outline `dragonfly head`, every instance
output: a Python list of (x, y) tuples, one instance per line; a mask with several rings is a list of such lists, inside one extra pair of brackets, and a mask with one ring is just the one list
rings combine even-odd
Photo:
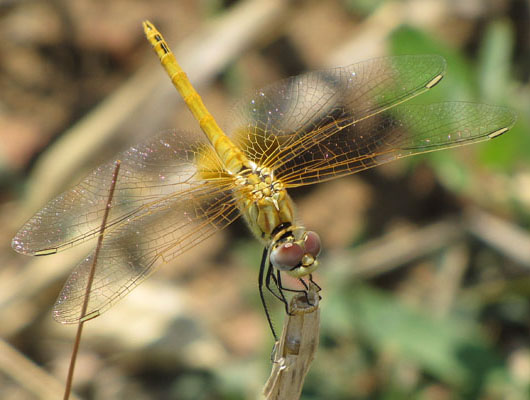
[(320, 253), (321, 247), (321, 243), (318, 233), (311, 231), (307, 231), (303, 228), (297, 227), (291, 227), (282, 232), (274, 238), (270, 247), (269, 258), (271, 263), (275, 268), (288, 274), (296, 278), (300, 278), (308, 275), (317, 269), (319, 264), (317, 259)]

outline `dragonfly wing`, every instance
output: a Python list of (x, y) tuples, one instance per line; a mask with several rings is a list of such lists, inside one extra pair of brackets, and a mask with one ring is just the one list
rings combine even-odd
[(458, 102), (450, 102), (426, 105), (402, 105), (388, 110), (374, 117), (350, 124), (338, 130), (333, 128), (320, 130), (311, 141), (281, 149), (283, 162), (277, 165), (276, 174), (288, 188), (327, 180), (357, 172), (401, 158), (412, 155), (449, 148), (491, 139), (507, 131), (516, 122), (516, 113), (507, 108), (481, 104)]
[(344, 121), (361, 121), (406, 101), (428, 90), (441, 80), (445, 70), (446, 63), (442, 57), (435, 55), (414, 55), (410, 56), (384, 57), (361, 62), (345, 67), (311, 72), (283, 80), (256, 92), (238, 104), (234, 111), (235, 116), (230, 129), (232, 140), (240, 146), (249, 158), (258, 164), (273, 167), (282, 162), (280, 148), (290, 148), (295, 145), (306, 146), (312, 133), (338, 124), (337, 130)]
[[(88, 307), (83, 319), (94, 318), (109, 308), (133, 289), (152, 273), (158, 266), (169, 261), (229, 224), (239, 216), (230, 187), (220, 190), (218, 184), (206, 184), (187, 192), (169, 197), (155, 206), (135, 214), (134, 218), (105, 235), (97, 260), (95, 273), (89, 297)], [(61, 323), (74, 323), (80, 320), (83, 302), (85, 297), (90, 268), (94, 262), (94, 251), (76, 267), (67, 281), (54, 307), (54, 318)]]
[[(173, 195), (182, 196), (200, 191), (204, 176), (222, 181), (225, 176), (220, 162), (214, 152), (207, 144), (196, 140), (190, 141), (184, 134), (176, 132), (165, 132), (116, 156), (122, 162), (114, 193), (111, 212), (107, 222), (106, 231), (116, 229), (139, 213), (141, 214)], [(80, 183), (51, 201), (23, 226), (12, 241), (12, 247), (18, 252), (29, 255), (44, 255), (56, 253), (91, 239), (98, 235), (106, 206), (114, 168), (114, 162), (110, 162), (97, 168)], [(200, 171), (201, 167), (210, 171)]]
[[(97, 316), (135, 287), (161, 264), (170, 260), (232, 222), (239, 214), (232, 195), (233, 178), (225, 173), (221, 163), (212, 148), (205, 141), (189, 140), (185, 135), (175, 132), (165, 132), (141, 145), (133, 147), (117, 156), (121, 161), (103, 240), (97, 260), (96, 270), (90, 294), (86, 318)], [(53, 254), (98, 236), (107, 204), (115, 167), (113, 161), (96, 169), (79, 184), (50, 202), (24, 225), (13, 240), (13, 247), (19, 252), (32, 255)], [(64, 287), (54, 309), (54, 316), (59, 322), (70, 323), (79, 321), (91, 266), (94, 261), (94, 252), (76, 267)]]
[(310, 184), (361, 171), (405, 156), (467, 144), (495, 137), (509, 129), (516, 120), (516, 114), (507, 108), (468, 103), (445, 103), (422, 106), (402, 104), (409, 99), (433, 87), (443, 76), (445, 61), (440, 56), (421, 55), (388, 57), (370, 60), (342, 68), (312, 72), (285, 80), (259, 91), (236, 108), (237, 121), (232, 134), (234, 140), (253, 161), (273, 169), (276, 176), (288, 187)]

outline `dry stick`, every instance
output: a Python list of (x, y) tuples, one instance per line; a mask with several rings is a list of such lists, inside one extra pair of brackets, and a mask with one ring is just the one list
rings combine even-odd
[(471, 207), (466, 210), (464, 215), (465, 228), (473, 235), (493, 248), (505, 255), (512, 260), (530, 269), (530, 236), (526, 230), (509, 221), (496, 216), (477, 207)]
[(84, 324), (85, 320), (83, 318), (85, 317), (88, 306), (90, 294), (95, 272), (97, 261), (102, 244), (106, 224), (111, 207), (115, 188), (120, 167), (121, 161), (117, 159), (115, 166), (105, 210), (100, 230), (92, 264), (89, 273), (82, 310), (80, 316), (80, 320), (77, 331), (71, 358), (67, 378), (63, 400), (68, 400), (70, 395), (72, 384), (74, 370)]
[(320, 315), (318, 290), (314, 284), (310, 283), (308, 294), (300, 293), (293, 297), (289, 306), (290, 315), (287, 315), (280, 341), (275, 344), (275, 351), (272, 370), (263, 390), (264, 398), (268, 400), (294, 400), (300, 397), (305, 377), (314, 358), (319, 341), (319, 335)]

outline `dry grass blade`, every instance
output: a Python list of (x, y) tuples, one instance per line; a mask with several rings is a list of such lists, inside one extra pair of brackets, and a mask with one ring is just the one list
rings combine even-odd
[[(36, 365), (22, 354), (17, 351), (6, 342), (0, 339), (0, 370), (12, 379), (18, 382), (21, 387), (34, 394), (35, 398), (44, 399), (56, 399), (60, 398), (64, 386), (54, 377), (50, 375)], [(70, 398), (74, 400), (79, 399), (77, 396), (72, 395)]]
[(530, 237), (526, 230), (506, 220), (504, 220), (477, 208), (469, 209), (466, 213), (466, 227), (470, 233), (516, 262), (526, 267), (530, 267)]
[(464, 231), (458, 221), (449, 218), (417, 229), (405, 232), (394, 232), (360, 246), (352, 251), (334, 256), (329, 262), (338, 266), (334, 269), (338, 271), (344, 279), (362, 278), (367, 279), (378, 275), (440, 250), (452, 243), (456, 242), (464, 236)]
[(320, 320), (319, 297), (316, 287), (311, 284), (307, 297), (304, 293), (298, 294), (291, 299), (289, 310), (291, 315), (288, 315), (281, 336), (280, 341), (276, 343), (272, 370), (269, 378), (264, 387), (264, 398), (268, 400), (294, 400), (300, 397), (305, 377), (315, 356), (319, 341), (319, 328)]

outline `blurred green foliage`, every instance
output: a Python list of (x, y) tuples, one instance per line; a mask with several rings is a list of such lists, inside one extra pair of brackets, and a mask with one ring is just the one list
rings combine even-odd
[[(440, 54), (447, 60), (447, 72), (441, 83), (427, 93), (410, 101), (417, 103), (425, 103), (449, 101), (468, 101), (507, 106), (517, 111), (519, 115), (518, 121), (508, 134), (493, 141), (481, 144), (476, 150), (480, 155), (474, 160), (485, 166), (506, 172), (511, 171), (523, 160), (529, 160), (530, 154), (527, 150), (530, 146), (530, 121), (528, 117), (529, 104), (527, 99), (522, 101), (517, 94), (517, 85), (510, 77), (512, 66), (512, 53), (514, 45), (513, 29), (508, 21), (503, 20), (490, 23), (480, 44), (479, 56), (475, 65), (462, 52), (432, 37), (424, 31), (405, 26), (396, 29), (389, 38), (391, 54)], [(441, 171), (447, 164), (459, 163), (453, 152), (438, 152), (423, 157), (431, 162), (442, 178), (448, 176)], [(462, 173), (470, 173), (469, 168), (460, 167), (460, 173), (454, 175), (457, 180), (453, 182), (444, 181), (454, 190), (464, 187), (471, 177), (463, 178)], [(419, 161), (411, 159), (412, 163)]]

